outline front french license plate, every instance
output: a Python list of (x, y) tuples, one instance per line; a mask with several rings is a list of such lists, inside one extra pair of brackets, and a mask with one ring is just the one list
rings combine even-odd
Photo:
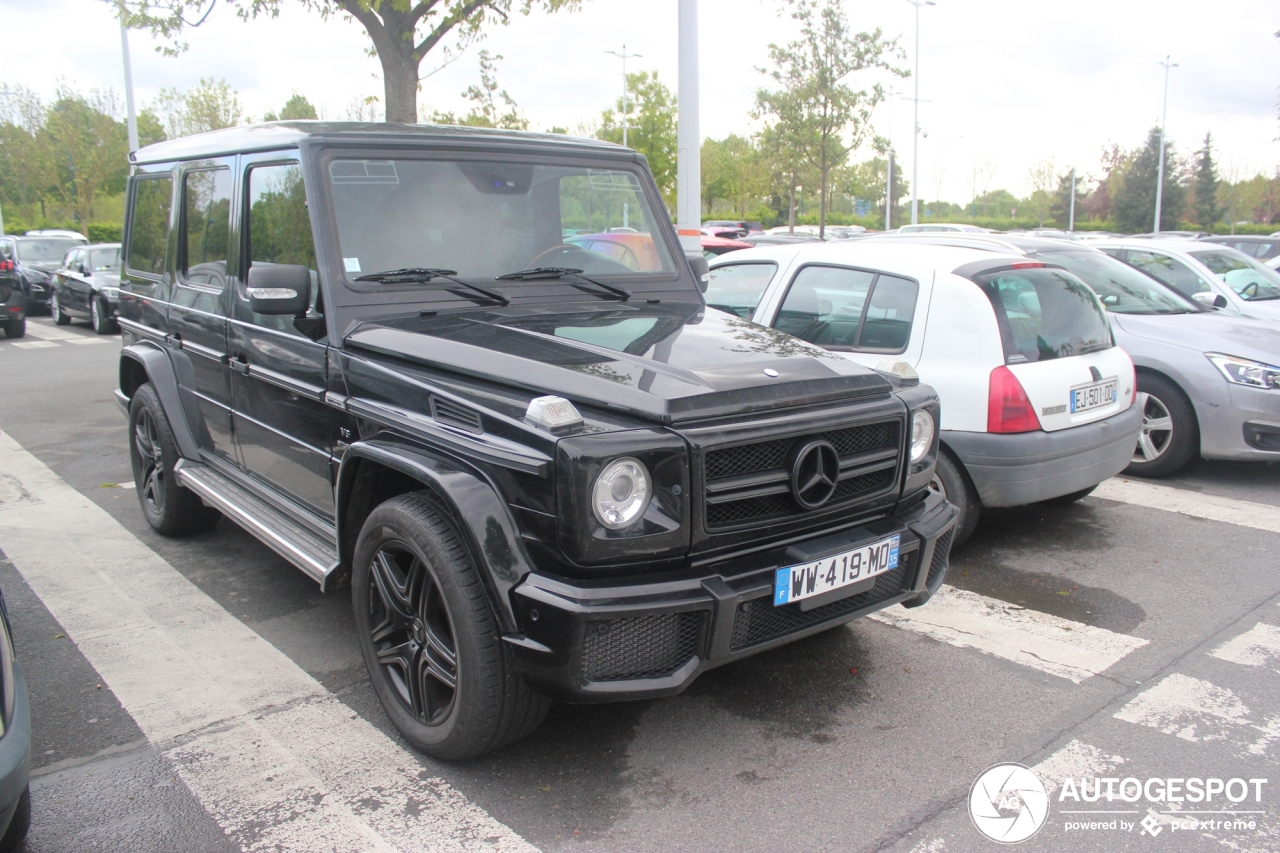
[(1101, 381), (1081, 386), (1071, 389), (1070, 402), (1070, 412), (1075, 413), (1111, 404), (1116, 400), (1117, 378), (1113, 377)]
[(807, 563), (778, 569), (776, 573), (774, 605), (778, 606), (806, 599), (857, 583), (896, 568), (899, 560), (900, 535), (895, 535), (872, 544)]

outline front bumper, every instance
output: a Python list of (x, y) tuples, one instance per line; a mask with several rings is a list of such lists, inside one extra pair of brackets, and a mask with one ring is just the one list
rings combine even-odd
[(1131, 463), (1143, 415), (1138, 406), (1130, 406), (1127, 410), (1097, 422), (1051, 432), (1040, 431), (1013, 434), (943, 431), (941, 440), (963, 463), (978, 492), (983, 506), (1020, 506), (1069, 494), (1092, 487), (1125, 469)]
[(1201, 455), (1213, 459), (1277, 461), (1280, 457), (1280, 391), (1231, 385), (1229, 389), (1231, 405), (1214, 405), (1197, 402), (1195, 406), (1201, 439)]
[[(931, 492), (923, 501), (895, 516), (800, 542), (787, 542), (772, 550), (711, 565), (704, 576), (680, 581), (620, 586), (576, 585), (533, 573), (511, 592), (515, 614), (523, 634), (504, 638), (512, 647), (520, 674), (536, 689), (557, 698), (581, 702), (628, 700), (678, 694), (705, 670), (811, 635), (898, 603), (915, 607), (926, 602), (944, 581), (957, 509)], [(791, 546), (820, 547), (822, 553), (835, 554), (895, 533), (901, 534), (899, 567), (875, 577), (872, 587), (833, 601), (816, 600), (807, 611), (802, 602), (775, 607), (772, 601), (775, 570), (800, 561), (786, 557)]]
[(21, 667), (15, 660), (14, 669), (16, 694), (13, 715), (8, 728), (0, 739), (0, 836), (6, 831), (21, 797), (28, 785), (30, 772), (31, 725), (29, 700)]
[(48, 283), (40, 283), (28, 282), (28, 292), (26, 295), (27, 307), (48, 307), (51, 301), (52, 289), (52, 284)]

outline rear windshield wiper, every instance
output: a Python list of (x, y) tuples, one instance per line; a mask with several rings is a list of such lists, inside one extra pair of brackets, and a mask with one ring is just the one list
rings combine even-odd
[(510, 304), (509, 298), (495, 291), (455, 278), (457, 271), (447, 269), (411, 267), (373, 273), (357, 277), (355, 281), (370, 281), (388, 284), (407, 283), (429, 283), (436, 279), (443, 279), (466, 288), (483, 297), (497, 302), (504, 306)]
[(582, 269), (562, 267), (537, 267), (532, 269), (522, 270), (498, 276), (496, 280), (529, 280), (561, 278), (565, 276), (571, 276), (598, 287), (616, 296), (622, 301), (628, 301), (632, 295), (631, 291), (623, 287), (607, 284), (582, 275)]

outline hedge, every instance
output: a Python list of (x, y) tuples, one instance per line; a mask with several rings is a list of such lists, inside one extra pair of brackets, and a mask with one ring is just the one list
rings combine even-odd
[(120, 242), (122, 238), (122, 225), (115, 223), (89, 223), (87, 230), (87, 235), (91, 243), (109, 243)]

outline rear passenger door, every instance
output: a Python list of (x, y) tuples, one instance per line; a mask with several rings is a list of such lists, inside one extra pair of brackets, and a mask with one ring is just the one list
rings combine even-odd
[(325, 401), (327, 338), (313, 341), (296, 329), (292, 317), (254, 314), (245, 287), (249, 268), (256, 264), (300, 264), (312, 269), (312, 306), (318, 293), (315, 253), (301, 169), (297, 162), (260, 157), (249, 163), (241, 184), (243, 195), (239, 275), (232, 284), (228, 340), (231, 374), (234, 428), (240, 457), (246, 470), (328, 520), (334, 516), (334, 501), (331, 480), (331, 414)]
[(232, 437), (231, 394), (227, 349), (226, 273), (232, 254), (232, 216), (234, 188), (234, 160), (202, 162), (185, 168), (181, 178), (178, 252), (173, 293), (169, 313), (171, 339), (182, 354), (174, 359), (179, 366), (180, 385), (190, 412), (200, 411), (202, 424), (196, 424), (195, 435), (202, 448), (231, 463), (238, 462)]
[(918, 362), (922, 346), (922, 333), (914, 333), (925, 324), (916, 320), (918, 313), (922, 318), (927, 305), (927, 295), (917, 279), (874, 270), (824, 264), (807, 264), (796, 270), (768, 323), (781, 331), (831, 350), (846, 353), (852, 360), (873, 368), (885, 357), (897, 357), (914, 365)]

